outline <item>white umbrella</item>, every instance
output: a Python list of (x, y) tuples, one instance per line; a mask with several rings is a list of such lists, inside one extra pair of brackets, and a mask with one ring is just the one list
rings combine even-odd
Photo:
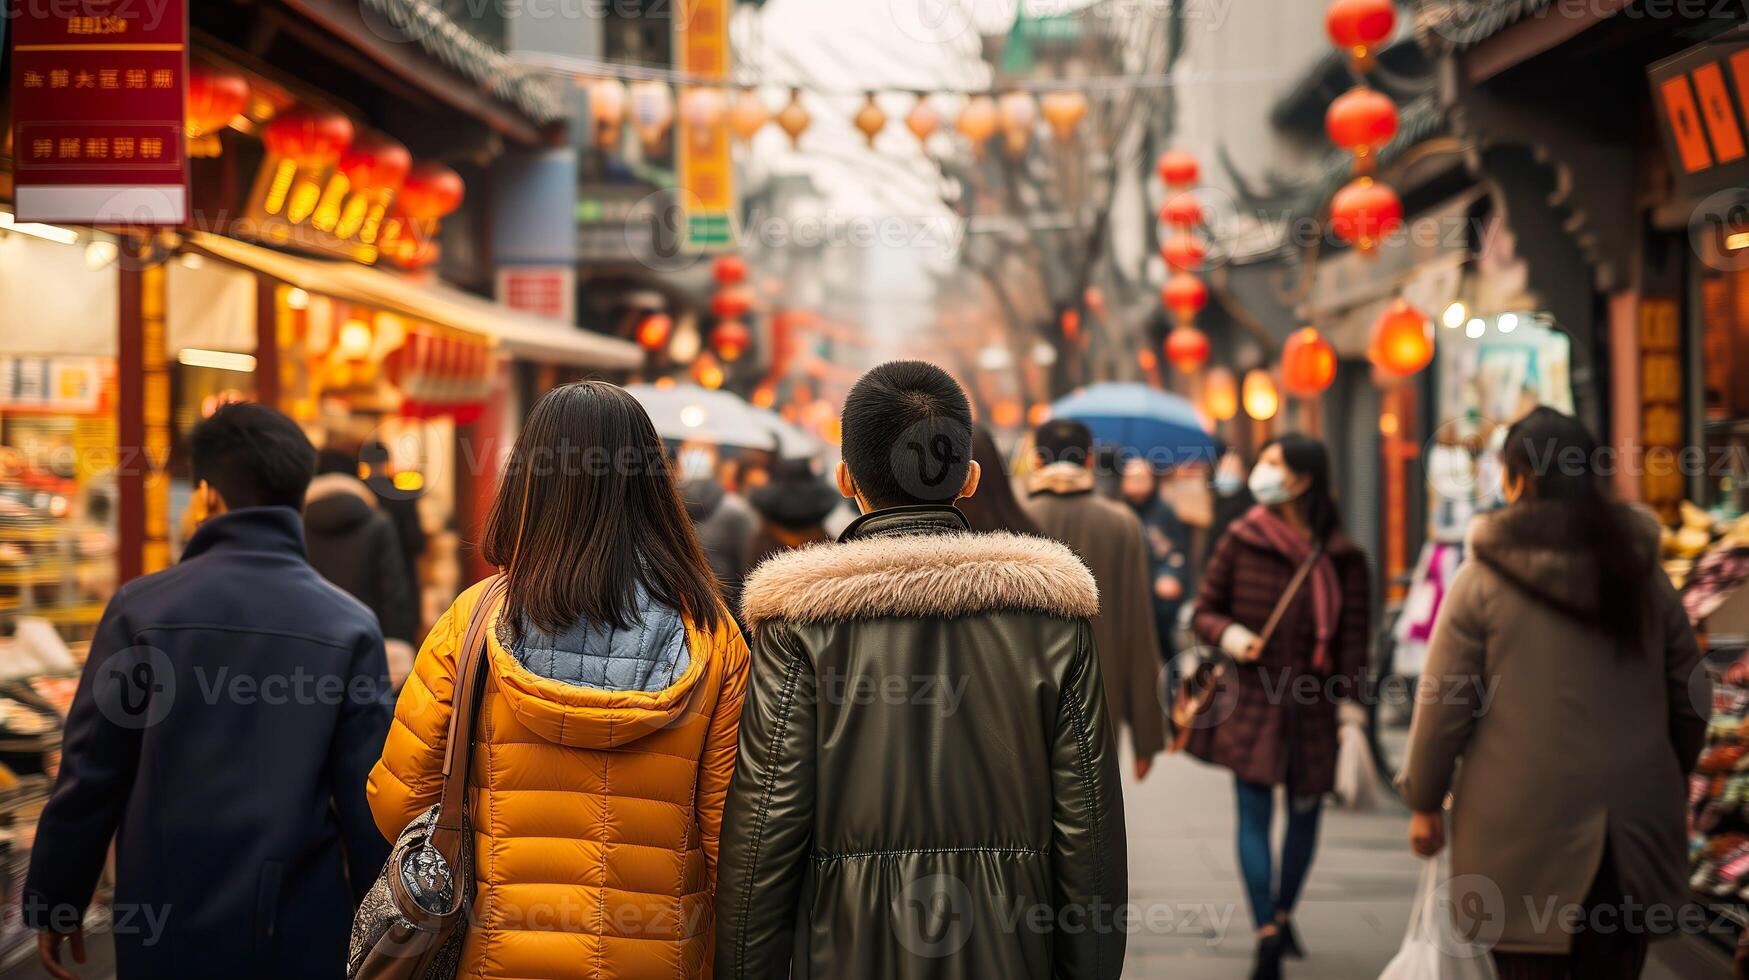
[(690, 385), (678, 385), (666, 388), (639, 384), (626, 387), (649, 414), (659, 435), (668, 440), (709, 442), (721, 446), (768, 451), (787, 459), (812, 457), (822, 449), (819, 441), (773, 412), (753, 406), (733, 393)]

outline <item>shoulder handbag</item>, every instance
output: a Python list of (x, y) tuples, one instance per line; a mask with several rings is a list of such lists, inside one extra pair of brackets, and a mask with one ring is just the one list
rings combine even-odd
[[(1174, 697), (1171, 712), (1173, 736), (1168, 748), (1171, 753), (1181, 752), (1185, 747), (1193, 730), (1207, 726), (1203, 718), (1213, 706), (1220, 682), (1227, 673), (1228, 659), (1202, 659), (1182, 682)], [(1287, 588), (1278, 600), (1260, 635), (1259, 649), (1267, 647), (1282, 619), (1322, 554), (1323, 543), (1317, 541), (1296, 571)]]
[(487, 621), (507, 585), (503, 576), (493, 577), (472, 612), (459, 653), (442, 773), (443, 783), (439, 801), (414, 819), (399, 835), (386, 864), (355, 915), (350, 943), (347, 976), (351, 980), (453, 980), (457, 975), (473, 888), (473, 860), (470, 821), (466, 803), (468, 778), (485, 675)]

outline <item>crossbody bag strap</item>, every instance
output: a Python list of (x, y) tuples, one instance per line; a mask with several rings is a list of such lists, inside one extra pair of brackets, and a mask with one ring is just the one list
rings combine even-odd
[(1286, 590), (1278, 601), (1259, 636), (1259, 649), (1265, 648), (1273, 636), (1282, 619), (1321, 556), (1323, 551), (1323, 542), (1315, 542), (1306, 558), (1297, 569)]
[(465, 800), (486, 670), (486, 630), (494, 608), (506, 590), (506, 577), (498, 575), (491, 579), (472, 611), (458, 659), (442, 772), (443, 784), (431, 842), (453, 866), (459, 856), (459, 846), (465, 826)]

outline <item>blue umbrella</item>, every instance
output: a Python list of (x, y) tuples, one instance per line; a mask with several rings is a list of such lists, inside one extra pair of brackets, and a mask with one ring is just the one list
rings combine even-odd
[(1052, 418), (1071, 418), (1087, 424), (1098, 444), (1113, 446), (1126, 453), (1143, 456), (1163, 468), (1198, 460), (1214, 462), (1215, 445), (1191, 403), (1182, 397), (1138, 383), (1099, 383), (1080, 389), (1051, 405)]

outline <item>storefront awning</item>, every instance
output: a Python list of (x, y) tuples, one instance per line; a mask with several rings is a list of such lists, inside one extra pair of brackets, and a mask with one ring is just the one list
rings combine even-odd
[(385, 309), (402, 315), (492, 337), (511, 355), (526, 360), (616, 371), (631, 371), (643, 365), (644, 353), (636, 344), (554, 323), (436, 282), (414, 282), (369, 266), (305, 258), (199, 231), (188, 233), (188, 244), (218, 259), (240, 265), (310, 292)]

